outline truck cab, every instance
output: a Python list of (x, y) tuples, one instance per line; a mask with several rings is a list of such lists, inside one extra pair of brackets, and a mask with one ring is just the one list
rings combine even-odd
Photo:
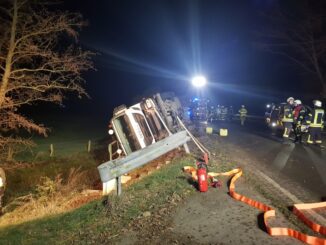
[(124, 105), (115, 108), (110, 124), (115, 134), (121, 148), (124, 154), (128, 155), (133, 152), (146, 147), (172, 134), (168, 124), (172, 121), (162, 112), (162, 108), (154, 101), (156, 99), (148, 98), (128, 108)]

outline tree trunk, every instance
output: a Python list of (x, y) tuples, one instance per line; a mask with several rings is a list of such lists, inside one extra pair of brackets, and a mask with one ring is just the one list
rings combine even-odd
[(16, 31), (17, 21), (18, 17), (18, 13), (17, 0), (14, 0), (14, 12), (12, 22), (9, 47), (6, 59), (5, 70), (1, 83), (0, 92), (0, 110), (3, 104), (4, 104), (6, 91), (8, 86), (12, 65), (12, 60), (14, 52), (15, 47)]

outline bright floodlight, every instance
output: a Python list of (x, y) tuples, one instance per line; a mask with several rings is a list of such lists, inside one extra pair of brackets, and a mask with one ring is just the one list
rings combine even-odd
[(193, 78), (192, 81), (193, 86), (198, 87), (202, 87), (206, 85), (206, 81), (207, 82), (205, 77), (203, 76), (197, 76)]

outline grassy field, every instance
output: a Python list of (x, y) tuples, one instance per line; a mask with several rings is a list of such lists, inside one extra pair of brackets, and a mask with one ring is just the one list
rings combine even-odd
[(112, 195), (102, 200), (94, 201), (73, 211), (59, 215), (47, 217), (17, 225), (0, 228), (0, 244), (101, 244), (110, 242), (131, 222), (139, 217), (145, 212), (154, 212), (161, 208), (166, 204), (172, 201), (177, 202), (190, 193), (194, 193), (194, 188), (190, 185), (182, 172), (183, 165), (190, 165), (194, 164), (194, 159), (190, 157), (180, 157), (173, 160), (171, 164), (163, 166), (160, 170), (155, 172), (123, 190), (122, 196), (118, 197)]
[(61, 174), (65, 179), (69, 171), (72, 168), (88, 171), (90, 176), (94, 176), (94, 181), (99, 179), (96, 168), (99, 164), (93, 156), (92, 154), (84, 153), (76, 153), (72, 155), (60, 158), (56, 157), (51, 158), (47, 156), (33, 165), (28, 165), (18, 168), (9, 169), (6, 171), (7, 179), (7, 186), (5, 198), (5, 203), (9, 203), (14, 199), (21, 196), (34, 192), (37, 185), (40, 183), (41, 177), (47, 177), (53, 179), (57, 176)]
[(36, 121), (44, 123), (48, 129), (48, 137), (45, 137), (34, 134), (30, 138), (36, 143), (36, 147), (30, 149), (17, 155), (15, 159), (19, 161), (36, 161), (50, 155), (50, 144), (53, 144), (54, 148), (54, 155), (58, 157), (63, 157), (82, 152), (86, 152), (87, 150), (88, 141), (90, 140), (93, 147), (107, 137), (107, 122), (105, 122), (95, 118), (82, 116), (73, 116), (63, 115), (59, 116), (49, 115), (44, 122), (42, 119)]
[[(36, 147), (32, 148), (30, 151), (26, 151), (14, 156), (16, 162), (8, 162), (3, 166), (5, 170), (7, 178), (7, 186), (4, 198), (5, 212), (11, 212), (17, 207), (16, 203), (21, 203), (28, 197), (37, 196), (37, 189), (45, 180), (54, 181), (59, 178), (64, 185), (68, 180), (69, 174), (73, 171), (82, 172), (85, 185), (90, 189), (100, 188), (101, 184), (97, 170), (97, 166), (108, 159), (107, 146), (108, 141), (105, 122), (96, 121), (92, 118), (82, 117), (73, 117), (65, 115), (49, 115), (46, 119), (45, 125), (50, 128), (49, 136), (45, 138), (37, 135), (32, 135), (31, 139), (36, 143)], [(50, 153), (49, 148), (50, 144), (54, 144), (54, 156), (50, 158)], [(91, 139), (91, 152), (87, 152), (87, 143)], [(40, 118), (37, 122), (44, 122)]]

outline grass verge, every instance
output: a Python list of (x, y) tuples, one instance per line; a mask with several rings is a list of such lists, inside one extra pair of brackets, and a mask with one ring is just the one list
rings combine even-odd
[(187, 179), (181, 170), (184, 165), (192, 165), (195, 159), (188, 157), (181, 157), (173, 160), (171, 164), (164, 166), (160, 170), (155, 172), (123, 190), (122, 196), (118, 197), (113, 195), (100, 201), (94, 201), (80, 208), (65, 214), (45, 218), (9, 227), (5, 227), (0, 230), (0, 244), (97, 244), (110, 243), (131, 222), (141, 217), (144, 212), (154, 212), (161, 208), (165, 203), (180, 201), (189, 194), (194, 192), (194, 188), (188, 183)]
[(5, 203), (8, 203), (20, 196), (26, 195), (30, 193), (35, 191), (35, 187), (40, 183), (42, 177), (47, 177), (53, 179), (60, 174), (64, 174), (63, 175), (64, 180), (68, 175), (70, 168), (79, 168), (83, 171), (89, 171), (88, 175), (94, 179), (99, 178), (96, 168), (98, 164), (91, 154), (83, 153), (73, 154), (73, 155), (62, 158), (57, 157), (45, 159), (39, 162), (32, 165), (27, 164), (20, 168), (12, 168), (6, 169), (7, 181), (7, 187), (5, 195)]

